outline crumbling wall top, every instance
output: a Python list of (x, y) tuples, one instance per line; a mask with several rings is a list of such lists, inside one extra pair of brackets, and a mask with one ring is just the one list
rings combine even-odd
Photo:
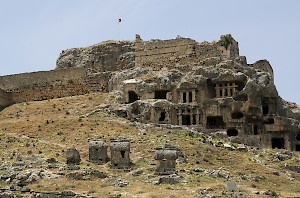
[(178, 156), (177, 157), (177, 152), (176, 150), (164, 149), (157, 149), (155, 152), (155, 160), (161, 160), (165, 159), (172, 160), (176, 160)]
[(112, 139), (110, 145), (111, 149), (119, 151), (130, 151), (130, 141), (123, 139), (125, 140), (116, 140)]
[(230, 34), (221, 36), (220, 41), (207, 42), (203, 42), (199, 43), (194, 40), (189, 38), (185, 38), (178, 36), (174, 39), (165, 40), (153, 39), (149, 41), (143, 41), (138, 34), (136, 37), (135, 47), (136, 57), (136, 62), (137, 66), (147, 67), (151, 67), (158, 70), (164, 67), (173, 68), (178, 65), (199, 65), (203, 61), (209, 58), (220, 57), (220, 61), (223, 60), (233, 60), (239, 56), (239, 52), (238, 43), (234, 40)]
[(91, 140), (90, 142), (90, 146), (105, 147), (107, 147), (107, 145), (101, 140)]

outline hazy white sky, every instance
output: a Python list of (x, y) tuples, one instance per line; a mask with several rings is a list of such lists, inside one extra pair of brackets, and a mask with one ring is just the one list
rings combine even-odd
[(253, 0), (249, 1), (233, 0), (143, 0), (52, 0), (45, 1), (36, 0), (0, 0), (0, 75), (55, 69), (56, 60), (61, 50), (73, 47), (81, 47), (91, 45), (107, 39), (118, 39), (118, 17), (123, 20), (120, 26), (120, 39), (133, 40), (137, 32), (144, 40), (155, 39), (171, 39), (179, 35), (192, 38), (198, 41), (208, 41), (217, 40), (221, 34), (230, 33), (239, 43), (241, 55), (246, 55), (249, 64), (261, 59), (267, 59), (273, 67), (275, 74), (275, 83), (280, 94), (284, 99), (300, 103), (300, 94), (298, 86), (300, 82), (298, 60), (300, 49), (300, 0)]

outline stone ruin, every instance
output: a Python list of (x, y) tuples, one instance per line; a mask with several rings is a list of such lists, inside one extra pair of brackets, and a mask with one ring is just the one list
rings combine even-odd
[[(127, 168), (131, 166), (130, 157), (130, 141), (122, 138), (118, 138), (120, 139), (111, 139), (110, 144), (110, 154), (111, 158), (110, 159), (112, 168)], [(96, 139), (98, 140), (94, 140), (90, 141), (89, 148), (89, 161), (92, 163), (98, 164), (103, 164), (109, 161), (109, 156), (108, 158), (107, 150), (108, 146), (101, 140)], [(81, 160), (80, 155), (77, 149), (75, 148), (68, 148), (66, 152), (66, 161), (67, 165), (79, 165)]]
[(213, 133), (223, 131), (232, 141), (260, 147), (284, 149), (300, 151), (300, 112), (290, 108), (288, 103), (280, 98), (274, 84), (274, 76), (272, 68), (267, 60), (258, 61), (253, 64), (247, 63), (246, 57), (239, 55), (238, 43), (229, 35), (223, 35), (219, 41), (198, 43), (191, 39), (179, 38), (163, 41), (159, 40), (143, 41), (138, 35), (136, 39), (136, 58), (135, 67), (118, 72), (113, 75), (109, 82), (110, 95), (118, 105), (113, 108), (117, 110), (125, 107), (128, 119), (145, 123), (152, 123), (176, 125), (191, 127), (200, 132)]
[(69, 165), (79, 165), (81, 160), (80, 155), (77, 149), (75, 148), (68, 148), (66, 152), (66, 164)]
[(90, 140), (89, 151), (89, 161), (93, 163), (100, 164), (102, 164), (108, 162), (108, 158), (107, 151), (108, 146), (102, 141), (100, 140), (92, 140), (91, 142)]
[(131, 164), (130, 159), (130, 141), (124, 139), (120, 140), (118, 140), (112, 139), (110, 143), (111, 159), (111, 167), (116, 168), (126, 168), (130, 167)]
[[(183, 156), (182, 150), (177, 147), (170, 144), (165, 144), (164, 148), (156, 148), (154, 158), (156, 161), (156, 165), (155, 174), (164, 176), (168, 175), (172, 175), (176, 174), (176, 161), (180, 155), (182, 158)], [(120, 169), (124, 168), (128, 168), (132, 165), (130, 161), (130, 141), (123, 138), (118, 139), (111, 139), (110, 145), (111, 157), (111, 167)], [(89, 146), (89, 161), (98, 165), (103, 164), (109, 161), (108, 155), (107, 154), (107, 150), (108, 146), (101, 140), (97, 139), (98, 140), (91, 140)], [(68, 166), (75, 165), (79, 165), (81, 161), (79, 151), (75, 148), (68, 148), (66, 152), (66, 162)], [(167, 180), (173, 180), (172, 178), (166, 177)]]
[(154, 157), (156, 161), (156, 168), (155, 170), (156, 174), (163, 175), (175, 174), (176, 172), (176, 159), (178, 158), (176, 150), (173, 150), (165, 148), (157, 148), (155, 152), (155, 157)]
[(221, 131), (233, 141), (259, 147), (286, 149), (300, 152), (300, 108), (295, 104), (284, 100), (279, 96), (275, 86), (273, 69), (267, 60), (260, 60), (254, 63), (248, 63), (246, 57), (240, 55), (238, 43), (231, 35), (221, 35), (220, 40), (209, 42), (198, 42), (189, 38), (178, 37), (174, 39), (165, 40), (153, 39), (145, 42), (138, 34), (134, 41), (107, 41), (88, 47), (63, 50), (57, 60), (56, 70), (4, 76), (0, 76), (0, 110), (12, 104), (27, 101), (42, 100), (94, 92), (108, 92), (111, 106), (117, 114), (137, 122), (186, 126), (191, 127), (200, 132), (212, 133)]

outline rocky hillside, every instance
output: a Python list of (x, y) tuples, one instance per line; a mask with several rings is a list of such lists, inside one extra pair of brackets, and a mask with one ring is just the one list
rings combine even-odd
[[(1, 140), (0, 151), (0, 183), (1, 197), (13, 197), (18, 195), (25, 197), (126, 197), (132, 198), (185, 197), (295, 197), (300, 196), (300, 176), (299, 171), (300, 153), (280, 149), (261, 149), (240, 144), (230, 143), (230, 138), (224, 135), (225, 131), (221, 130), (211, 135), (197, 132), (183, 126), (148, 124), (133, 122), (115, 115), (108, 105), (108, 93), (95, 93), (91, 94), (36, 102), (20, 103), (9, 107), (0, 112), (0, 136)], [(88, 142), (99, 137), (108, 143), (110, 138), (115, 138), (121, 136), (131, 140), (131, 151), (130, 156), (133, 166), (125, 170), (111, 169), (109, 163), (102, 165), (96, 165), (88, 162)], [(169, 184), (153, 173), (155, 169), (154, 148), (170, 144), (179, 148), (183, 154), (176, 162), (177, 175), (173, 175), (175, 184)], [(70, 167), (66, 166), (65, 152), (68, 147), (76, 147), (81, 155), (81, 162), (79, 166)]]
[(209, 42), (198, 42), (192, 39), (178, 36), (174, 39), (165, 40), (153, 39), (145, 42), (138, 34), (134, 41), (108, 41), (84, 48), (78, 48), (66, 50), (61, 53), (57, 61), (57, 69), (69, 67), (78, 67), (87, 68), (90, 74), (106, 72), (109, 76), (106, 88), (109, 92), (110, 102), (116, 113), (120, 113), (129, 120), (145, 123), (167, 124), (193, 127), (199, 131), (226, 129), (228, 136), (236, 136), (234, 142), (265, 148), (284, 148), (290, 150), (300, 151), (300, 123), (299, 110), (291, 103), (286, 102), (279, 96), (274, 81), (274, 75), (272, 67), (267, 60), (259, 60), (252, 64), (248, 63), (245, 56), (240, 56), (238, 42), (230, 34), (220, 36), (220, 40)]

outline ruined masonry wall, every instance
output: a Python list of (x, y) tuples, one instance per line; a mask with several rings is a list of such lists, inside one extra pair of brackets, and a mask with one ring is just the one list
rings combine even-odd
[[(86, 49), (72, 49), (62, 53), (60, 56), (58, 63), (60, 69), (4, 76), (0, 76), (0, 89), (4, 90), (0, 95), (0, 106), (5, 105), (10, 103), (9, 98), (15, 103), (27, 101), (42, 100), (89, 93), (99, 91), (107, 92), (108, 87), (108, 83), (110, 76), (110, 71), (133, 67), (135, 62), (139, 67), (150, 66), (155, 70), (164, 67), (171, 69), (177, 66), (192, 65), (201, 63), (205, 64), (207, 58), (217, 57), (217, 62), (226, 59), (232, 59), (238, 55), (238, 48), (237, 43), (228, 34), (227, 37), (223, 36), (220, 41), (216, 41), (211, 43), (205, 42), (199, 43), (192, 39), (179, 37), (175, 39), (167, 40), (157, 40), (143, 41), (137, 36), (135, 42), (104, 43), (100, 45), (96, 45)], [(72, 59), (80, 61), (75, 63), (76, 69), (67, 63)], [(100, 71), (91, 75), (87, 74), (86, 69), (91, 68), (95, 72)], [(222, 45), (228, 36), (231, 44), (225, 46)], [(92, 61), (87, 64), (86, 60)], [(82, 55), (78, 56), (77, 52)]]
[(209, 43), (207, 42), (199, 43), (194, 40), (186, 38), (177, 38), (170, 40), (154, 40), (148, 41), (136, 40), (136, 64), (140, 66), (151, 66), (152, 68), (159, 69), (162, 67), (171, 67), (177, 64), (177, 65), (198, 64), (202, 61), (208, 58), (215, 57), (221, 57), (221, 59), (226, 59), (229, 53), (229, 49), (227, 50), (217, 42)]
[[(0, 87), (9, 93), (14, 103), (29, 101), (34, 101), (50, 99), (83, 94), (100, 91), (107, 92), (107, 84), (111, 73), (99, 73), (91, 75), (87, 75), (87, 74), (83, 68), (76, 68), (74, 69), (68, 69), (48, 71), (37, 72), (21, 74), (5, 76), (0, 77)], [(0, 97), (0, 102), (5, 98)]]
[(76, 68), (72, 69), (67, 69), (57, 70), (43, 71), (28, 73), (17, 74), (4, 76), (0, 76), (0, 88), (4, 90), (14, 90), (34, 84), (39, 84), (49, 82), (61, 81), (69, 79), (76, 79), (84, 77), (86, 73), (84, 68)]
[(12, 100), (11, 97), (12, 99), (11, 93), (8, 93), (1, 89), (0, 90), (0, 110), (7, 106), (8, 106), (12, 104)]

